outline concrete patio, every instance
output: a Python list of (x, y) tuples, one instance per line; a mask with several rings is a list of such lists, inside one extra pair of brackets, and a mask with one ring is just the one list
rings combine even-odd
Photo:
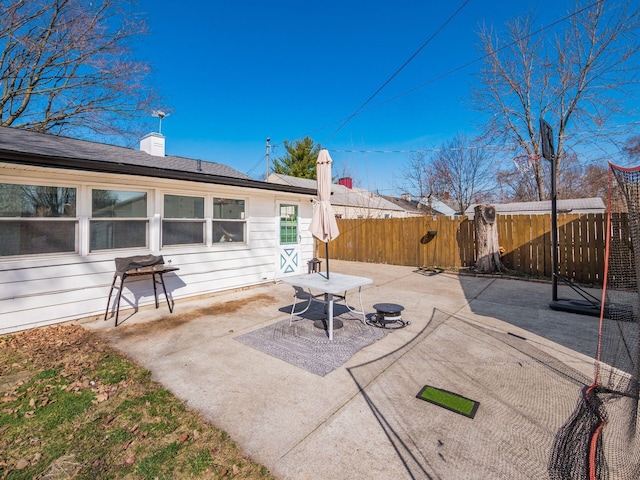
[[(556, 432), (573, 411), (582, 385), (592, 378), (599, 319), (550, 310), (551, 286), (547, 283), (419, 271), (410, 267), (331, 261), (332, 271), (369, 277), (375, 280), (361, 291), (365, 310), (373, 314), (372, 304), (390, 302), (404, 305), (403, 318), (412, 322), (359, 351), (341, 367), (322, 377), (237, 342), (234, 337), (284, 319), (291, 305), (293, 289), (281, 282), (195, 300), (178, 300), (172, 315), (161, 302), (160, 309), (122, 310), (118, 328), (101, 318), (87, 319), (82, 325), (100, 333), (115, 347), (152, 371), (153, 377), (223, 430), (249, 455), (281, 479), (405, 479), (545, 478), (550, 448)], [(425, 383), (449, 390), (481, 402), (473, 420), (414, 398)], [(572, 296), (570, 290), (561, 289), (561, 296)]]

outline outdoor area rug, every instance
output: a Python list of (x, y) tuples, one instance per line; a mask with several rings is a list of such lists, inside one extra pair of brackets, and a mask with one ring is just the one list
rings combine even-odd
[(277, 358), (321, 376), (326, 375), (347, 361), (357, 352), (364, 347), (371, 344), (385, 336), (387, 332), (383, 329), (371, 327), (352, 317), (347, 315), (340, 319), (334, 318), (335, 323), (341, 322), (343, 326), (334, 330), (334, 341), (329, 341), (326, 330), (314, 326), (314, 320), (306, 318), (294, 318), (293, 324), (289, 326), (289, 319), (283, 320), (276, 323), (234, 338), (240, 342)]

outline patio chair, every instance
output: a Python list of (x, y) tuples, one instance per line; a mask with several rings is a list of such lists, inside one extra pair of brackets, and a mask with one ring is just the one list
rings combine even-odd
[[(308, 311), (313, 301), (319, 302), (324, 304), (324, 313), (327, 314), (328, 303), (327, 294), (323, 293), (314, 295), (310, 292), (299, 286), (293, 286), (294, 290), (294, 300), (291, 311), (289, 325), (292, 324), (294, 316), (299, 316)], [(333, 295), (334, 302), (340, 301), (344, 301), (346, 306), (350, 311), (360, 313), (349, 306), (346, 302), (346, 291), (344, 295)], [(307, 301), (305, 308), (297, 312), (295, 310), (296, 306), (305, 301)]]
[[(308, 311), (314, 298), (314, 296), (303, 288), (298, 286), (294, 286), (294, 299), (293, 304), (291, 309), (290, 320), (289, 325), (291, 326), (293, 319), (294, 315), (298, 316)], [(305, 308), (298, 312), (295, 312), (295, 309), (298, 303), (298, 299), (302, 302), (307, 301), (307, 304)]]

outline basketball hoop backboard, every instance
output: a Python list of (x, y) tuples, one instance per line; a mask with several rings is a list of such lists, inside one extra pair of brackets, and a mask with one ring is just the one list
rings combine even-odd
[(540, 121), (540, 131), (541, 139), (542, 153), (543, 157), (549, 161), (554, 161), (555, 155), (553, 140), (553, 132), (551, 127), (545, 120), (541, 118)]

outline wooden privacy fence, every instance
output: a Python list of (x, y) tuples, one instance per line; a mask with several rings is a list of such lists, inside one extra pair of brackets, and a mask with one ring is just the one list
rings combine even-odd
[[(396, 219), (340, 219), (338, 223), (340, 231), (339, 237), (330, 243), (329, 252), (330, 258), (353, 261), (425, 267), (470, 267), (474, 265), (476, 257), (474, 222), (466, 217), (432, 217), (428, 216)], [(571, 280), (582, 283), (602, 284), (604, 270), (606, 214), (558, 214), (558, 248), (559, 258), (558, 273)], [(552, 277), (551, 252), (550, 215), (497, 215), (499, 244), (503, 251), (502, 262), (506, 268), (532, 276)], [(324, 243), (315, 247), (319, 258), (324, 258)]]

